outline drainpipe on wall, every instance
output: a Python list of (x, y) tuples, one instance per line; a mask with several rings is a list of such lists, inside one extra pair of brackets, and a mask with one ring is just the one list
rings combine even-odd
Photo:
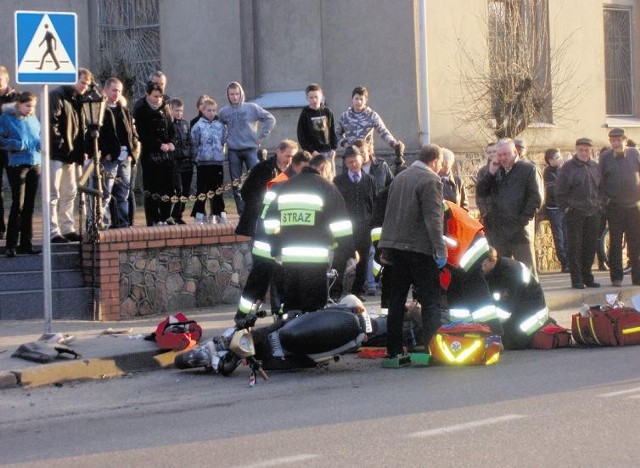
[(428, 83), (428, 65), (427, 42), (427, 0), (419, 0), (418, 24), (419, 30), (419, 42), (418, 46), (419, 62), (419, 76), (418, 85), (419, 107), (419, 136), (421, 146), (431, 143), (430, 142), (429, 102)]

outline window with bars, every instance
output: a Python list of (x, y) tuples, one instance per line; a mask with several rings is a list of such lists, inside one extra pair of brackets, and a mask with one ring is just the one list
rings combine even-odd
[(101, 66), (99, 74), (100, 79), (104, 80), (110, 76), (117, 76), (122, 80), (130, 96), (138, 97), (143, 95), (145, 86), (149, 76), (152, 72), (160, 69), (160, 35), (159, 0), (98, 0), (99, 42)]
[(631, 9), (619, 8), (604, 8), (604, 40), (605, 76), (606, 114), (614, 116), (629, 116), (634, 114), (633, 103), (632, 49), (631, 33)]

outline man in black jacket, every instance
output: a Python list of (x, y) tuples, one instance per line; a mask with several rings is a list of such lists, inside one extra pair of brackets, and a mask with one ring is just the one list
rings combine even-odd
[(509, 139), (500, 139), (496, 145), (497, 157), (491, 160), (487, 172), (478, 180), (476, 191), (478, 196), (490, 198), (492, 210), (484, 220), (490, 244), (495, 247), (500, 256), (512, 257), (522, 262), (536, 275), (536, 264), (534, 250), (534, 217), (542, 202), (541, 185), (535, 166), (530, 162), (519, 160), (513, 140)]
[(587, 287), (600, 287), (595, 281), (591, 270), (597, 248), (600, 226), (601, 197), (600, 192), (600, 172), (596, 163), (592, 158), (592, 141), (588, 138), (581, 138), (576, 141), (576, 153), (574, 157), (563, 165), (558, 172), (554, 192), (557, 209), (564, 213), (567, 226), (569, 266), (571, 277), (572, 287), (576, 289), (583, 289)]
[(50, 201), (50, 228), (51, 242), (58, 243), (77, 242), (81, 239), (75, 228), (74, 206), (77, 193), (77, 168), (88, 158), (86, 144), (86, 127), (82, 104), (83, 98), (93, 80), (93, 74), (88, 70), (81, 67), (78, 71), (78, 79), (75, 85), (59, 87), (50, 92), (50, 175), (51, 196)]
[(640, 285), (640, 152), (635, 148), (626, 146), (627, 139), (624, 129), (614, 128), (608, 133), (611, 148), (601, 154), (599, 165), (601, 173), (601, 185), (608, 218), (610, 233), (610, 242), (608, 255), (609, 261), (611, 282), (614, 287), (620, 287), (623, 279), (622, 256), (622, 237), (626, 237), (631, 267), (631, 279), (633, 285)]
[(237, 235), (244, 235), (250, 237), (254, 236), (256, 225), (261, 213), (262, 205), (268, 182), (289, 167), (292, 158), (298, 149), (298, 144), (292, 140), (286, 139), (280, 142), (276, 148), (276, 155), (263, 161), (254, 166), (249, 173), (240, 190), (241, 196), (245, 206), (244, 210), (240, 217), (238, 224), (235, 231)]
[[(107, 80), (104, 89), (104, 93), (108, 99), (99, 139), (99, 144), (104, 172), (104, 189), (103, 210), (106, 219), (108, 210), (112, 195), (114, 199), (113, 219), (111, 219), (111, 225), (115, 227), (129, 227), (129, 208), (128, 199), (131, 187), (131, 167), (136, 164), (139, 148), (138, 136), (130, 112), (121, 102), (123, 84), (118, 78), (112, 77)], [(105, 220), (105, 225), (109, 226), (108, 219)]]

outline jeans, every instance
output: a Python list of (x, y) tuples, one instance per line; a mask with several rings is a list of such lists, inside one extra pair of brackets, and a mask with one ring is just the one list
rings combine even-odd
[(551, 209), (547, 208), (546, 212), (551, 228), (557, 257), (560, 262), (562, 270), (569, 267), (568, 252), (567, 225), (564, 212), (559, 209)]
[[(243, 171), (242, 165), (244, 164), (248, 172), (258, 163), (257, 148), (235, 149), (228, 148), (229, 171), (232, 182), (240, 178)], [(233, 194), (237, 209), (238, 215), (241, 215), (244, 210), (244, 202), (241, 197), (240, 191), (237, 187), (233, 187)]]
[(372, 243), (369, 253), (367, 265), (367, 278), (366, 283), (368, 292), (370, 291), (375, 292), (376, 288), (377, 288), (377, 284), (373, 270), (373, 266), (375, 253), (375, 248)]
[[(115, 160), (102, 162), (104, 171), (103, 178), (103, 217), (105, 226), (113, 225), (115, 227), (129, 227), (129, 202), (128, 200), (131, 188), (131, 157), (127, 157), (124, 161)], [(116, 219), (110, 220), (110, 215), (109, 206), (112, 196), (115, 200), (115, 207)]]
[(64, 235), (75, 232), (74, 211), (74, 204), (77, 193), (77, 165), (74, 163), (66, 163), (56, 160), (51, 160), (50, 163), (50, 234), (52, 238), (58, 235)]
[(6, 231), (6, 227), (4, 219), (4, 211), (3, 188), (3, 171), (7, 170), (6, 171), (8, 176), (8, 165), (7, 167), (8, 159), (8, 154), (4, 151), (0, 150), (0, 233), (4, 233)]
[(32, 249), (32, 240), (33, 234), (32, 223), (36, 194), (40, 180), (41, 170), (41, 165), (32, 166), (22, 165), (20, 166), (11, 166), (7, 167), (7, 172), (12, 194), (12, 203), (9, 217), (6, 244), (6, 248), (16, 248), (18, 241), (21, 248), (27, 250)]

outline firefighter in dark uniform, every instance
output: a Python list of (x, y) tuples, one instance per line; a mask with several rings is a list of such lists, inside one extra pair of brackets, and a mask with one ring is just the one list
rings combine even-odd
[(306, 312), (322, 309), (327, 303), (327, 282), (326, 277), (334, 247), (337, 247), (336, 255), (344, 255), (353, 252), (352, 225), (342, 196), (336, 186), (329, 181), (327, 160), (322, 156), (316, 156), (300, 174), (275, 189), (276, 195), (263, 217), (265, 231), (272, 255), (284, 267), (284, 289), (282, 297), (284, 312), (295, 310)]

